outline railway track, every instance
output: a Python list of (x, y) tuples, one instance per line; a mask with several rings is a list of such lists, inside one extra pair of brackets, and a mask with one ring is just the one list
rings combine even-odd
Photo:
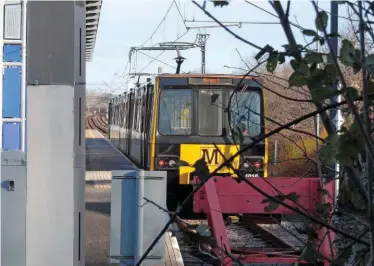
[(86, 128), (89, 129), (95, 129), (97, 130), (105, 136), (107, 135), (108, 131), (108, 124), (105, 115), (89, 115), (87, 116), (86, 117)]
[[(287, 255), (294, 255), (301, 252), (303, 245), (302, 241), (306, 241), (306, 236), (301, 235), (297, 232), (295, 227), (302, 224), (302, 219), (298, 217), (292, 217), (291, 220), (286, 219), (279, 224), (258, 224), (241, 221), (227, 225), (226, 230), (229, 240), (232, 252), (245, 254), (250, 248), (250, 253), (263, 254), (265, 253), (270, 255), (279, 253)], [(185, 265), (218, 265), (219, 260), (202, 248), (201, 244), (194, 242), (188, 235), (178, 230), (175, 234), (176, 235), (183, 259)], [(191, 225), (203, 224), (207, 224), (207, 220), (183, 220)], [(258, 264), (245, 264), (248, 265), (260, 265)], [(264, 265), (268, 264), (260, 264)]]
[[(298, 228), (302, 228), (303, 224), (303, 219), (297, 216), (294, 215), (290, 216), (284, 216), (280, 224), (257, 224), (242, 220), (238, 222), (227, 225), (226, 230), (232, 251), (237, 254), (244, 253), (250, 249), (251, 253), (262, 254), (274, 254), (279, 253), (287, 255), (294, 255), (302, 250), (306, 239), (306, 235), (302, 235), (298, 232)], [(219, 259), (216, 258), (199, 244), (191, 240), (190, 236), (180, 230), (176, 230), (177, 226), (174, 224), (174, 233), (178, 241), (183, 259), (184, 265), (219, 265)], [(106, 137), (108, 133), (108, 122), (105, 115), (96, 114), (86, 116), (86, 128), (91, 129), (96, 129)], [(188, 220), (184, 219), (184, 221), (191, 225), (203, 224), (207, 224), (207, 220)], [(274, 264), (260, 264), (269, 266)], [(261, 265), (259, 264), (245, 264), (248, 265)], [(279, 265), (288, 265), (286, 264), (276, 264)]]

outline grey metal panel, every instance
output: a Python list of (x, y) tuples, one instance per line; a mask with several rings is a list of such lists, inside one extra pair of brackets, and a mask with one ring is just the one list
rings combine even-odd
[(58, 86), (27, 86), (28, 115), (27, 152), (27, 209), (26, 246), (26, 266), (52, 265), (57, 266), (77, 265), (73, 246), (77, 240), (76, 229), (76, 200), (82, 200), (76, 197), (74, 158), (74, 87), (66, 85)]
[[(142, 205), (145, 204), (142, 208), (143, 214), (143, 253), (148, 248), (156, 237), (166, 224), (166, 214), (153, 204), (143, 201)], [(144, 197), (156, 203), (166, 209), (166, 172), (162, 171), (140, 171), (140, 178), (144, 178)], [(158, 265), (163, 264), (165, 252), (165, 234), (149, 253), (149, 257), (153, 257), (156, 259), (147, 259), (144, 264), (145, 266)]]
[(74, 200), (75, 204), (74, 213), (75, 217), (74, 218), (75, 225), (74, 226), (74, 246), (73, 244), (74, 252), (74, 265), (79, 266), (85, 266), (85, 229), (84, 231), (85, 225), (85, 201), (84, 197), (85, 189), (85, 167), (79, 167), (81, 168), (76, 167), (74, 170), (74, 192), (75, 196)]
[[(111, 194), (110, 220), (110, 250), (109, 252), (110, 256), (116, 256), (120, 255), (120, 242), (121, 222), (121, 208), (122, 200), (121, 202), (122, 193), (121, 195), (122, 189), (121, 184), (123, 180), (117, 179), (112, 179)], [(114, 263), (119, 262), (118, 260), (110, 258), (110, 263)]]
[[(110, 226), (110, 263), (119, 262), (115, 257), (122, 256), (134, 256), (134, 244), (136, 225), (137, 222), (135, 218), (136, 212), (136, 178), (139, 172), (132, 170), (129, 171), (124, 170), (120, 171), (112, 171), (112, 180), (111, 203)], [(123, 260), (123, 262), (132, 264), (133, 259), (128, 260)]]
[[(144, 190), (144, 197), (156, 203), (166, 209), (166, 172), (162, 171), (146, 171), (140, 170), (138, 171), (112, 171), (112, 188), (111, 209), (110, 250), (111, 262), (118, 262), (112, 257), (116, 256), (129, 257), (128, 259), (122, 258), (122, 262), (133, 265), (139, 244), (136, 240), (139, 234), (142, 235), (142, 253), (147, 249), (155, 238), (166, 224), (166, 214), (158, 209), (155, 205), (148, 203), (139, 195), (139, 191)], [(160, 265), (164, 263), (165, 245), (165, 236), (162, 236), (142, 265), (147, 266)], [(144, 185), (143, 189), (139, 189), (139, 185)], [(139, 223), (143, 225), (141, 228), (138, 227)], [(142, 221), (138, 220), (143, 215)], [(139, 217), (138, 212), (142, 212)]]
[(29, 1), (27, 5), (27, 84), (33, 84), (37, 80), (39, 84), (74, 84), (74, 57), (75, 23), (74, 21), (75, 5), (74, 1)]
[(26, 193), (26, 157), (24, 152), (18, 151), (3, 151), (1, 154), (1, 216), (2, 219), (1, 224), (1, 264), (6, 266), (9, 265), (26, 265)]

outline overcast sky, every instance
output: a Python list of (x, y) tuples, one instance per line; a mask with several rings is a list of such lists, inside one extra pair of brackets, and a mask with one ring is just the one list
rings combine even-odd
[[(163, 19), (172, 2), (168, 0), (103, 0), (96, 45), (92, 62), (87, 62), (87, 81), (89, 90), (99, 90), (109, 92), (110, 87), (116, 94), (125, 91), (129, 68), (125, 69), (128, 62), (129, 48), (135, 46), (139, 46), (149, 38), (162, 20), (161, 26), (152, 37), (144, 46), (152, 46), (157, 43), (173, 41), (186, 32), (184, 20), (211, 21), (201, 10), (190, 1), (184, 0), (176, 0), (176, 5), (174, 4), (164, 20)], [(201, 33), (210, 33), (207, 43), (206, 62), (206, 71), (212, 73), (230, 73), (234, 70), (223, 67), (227, 65), (237, 67), (242, 65), (236, 49), (246, 58), (253, 56), (258, 50), (234, 38), (222, 28), (211, 28), (207, 29), (200, 29)], [(211, 3), (207, 4), (207, 10), (218, 19), (223, 22), (277, 22), (277, 19), (242, 0), (233, 0), (228, 7), (220, 8), (214, 8)], [(277, 49), (287, 42), (280, 24), (254, 25), (243, 24), (241, 28), (235, 27), (229, 28), (249, 41), (261, 47), (270, 44)], [(157, 58), (161, 51), (142, 51), (133, 56), (132, 72), (139, 71), (150, 73), (157, 73), (158, 67), (162, 67), (163, 72), (174, 73), (176, 51), (167, 51)], [(315, 12), (310, 1), (292, 1), (290, 19), (305, 28), (314, 29)], [(195, 48), (185, 51), (181, 51), (183, 57), (187, 58), (182, 67), (182, 71), (201, 70), (201, 49)], [(191, 29), (178, 41), (189, 42), (194, 42), (199, 29)], [(266, 1), (251, 1), (255, 4), (273, 13), (272, 6)], [(305, 40), (299, 30), (293, 27), (298, 43), (304, 44)], [(319, 1), (319, 6), (326, 11), (330, 11), (330, 1)], [(186, 26), (191, 27), (211, 25), (218, 25), (214, 23), (195, 23), (187, 22)], [(340, 6), (340, 16), (347, 17), (346, 6)], [(339, 24), (346, 23), (347, 19), (341, 18)], [(159, 60), (149, 64), (152, 60), (151, 56)], [(203, 1), (196, 1), (202, 4)]]

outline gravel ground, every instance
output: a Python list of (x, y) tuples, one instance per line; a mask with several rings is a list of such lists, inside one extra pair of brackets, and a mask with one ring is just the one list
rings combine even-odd
[(85, 223), (86, 229), (85, 233), (86, 235), (86, 246), (85, 244), (86, 252), (86, 266), (110, 266), (108, 258), (109, 254), (110, 228), (110, 189), (106, 188), (92, 188), (86, 187), (85, 197), (86, 201)]

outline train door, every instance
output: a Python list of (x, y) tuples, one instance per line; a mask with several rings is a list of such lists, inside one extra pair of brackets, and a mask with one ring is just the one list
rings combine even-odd
[(139, 120), (138, 122), (140, 126), (139, 129), (139, 138), (140, 152), (139, 161), (142, 167), (143, 165), (144, 167), (144, 129), (145, 113), (146, 93), (146, 86), (143, 86), (141, 90), (139, 102), (140, 107), (138, 111), (139, 118), (137, 119)]
[(120, 130), (121, 134), (120, 139), (120, 145), (121, 151), (126, 152), (126, 145), (127, 131), (126, 126), (127, 128), (126, 120), (127, 122), (127, 114), (126, 107), (128, 103), (127, 102), (127, 97), (125, 94), (121, 102), (121, 125)]
[(130, 154), (131, 150), (131, 142), (133, 123), (134, 104), (134, 93), (132, 92), (130, 92), (129, 97), (128, 116), (127, 125), (127, 129), (126, 148), (126, 153), (129, 154)]
[(113, 116), (112, 113), (113, 112), (112, 109), (113, 105), (111, 100), (109, 103), (108, 110), (108, 120), (107, 118), (108, 124), (108, 139), (110, 140), (112, 136), (111, 131), (112, 133), (112, 123), (113, 125), (112, 116)]
[(149, 155), (150, 144), (151, 138), (150, 140), (150, 135), (151, 127), (150, 129), (152, 112), (153, 94), (153, 86), (151, 85), (147, 85), (146, 91), (145, 96), (146, 94), (145, 102), (144, 117), (147, 119), (144, 119), (144, 132), (143, 137), (144, 135), (143, 142), (143, 164), (145, 169), (149, 169), (148, 159)]
[(123, 104), (123, 99), (122, 95), (119, 96), (118, 107), (118, 140), (118, 146), (121, 150), (121, 144), (123, 136), (122, 132), (122, 128), (123, 122), (122, 124), (123, 118), (123, 107), (122, 102)]

